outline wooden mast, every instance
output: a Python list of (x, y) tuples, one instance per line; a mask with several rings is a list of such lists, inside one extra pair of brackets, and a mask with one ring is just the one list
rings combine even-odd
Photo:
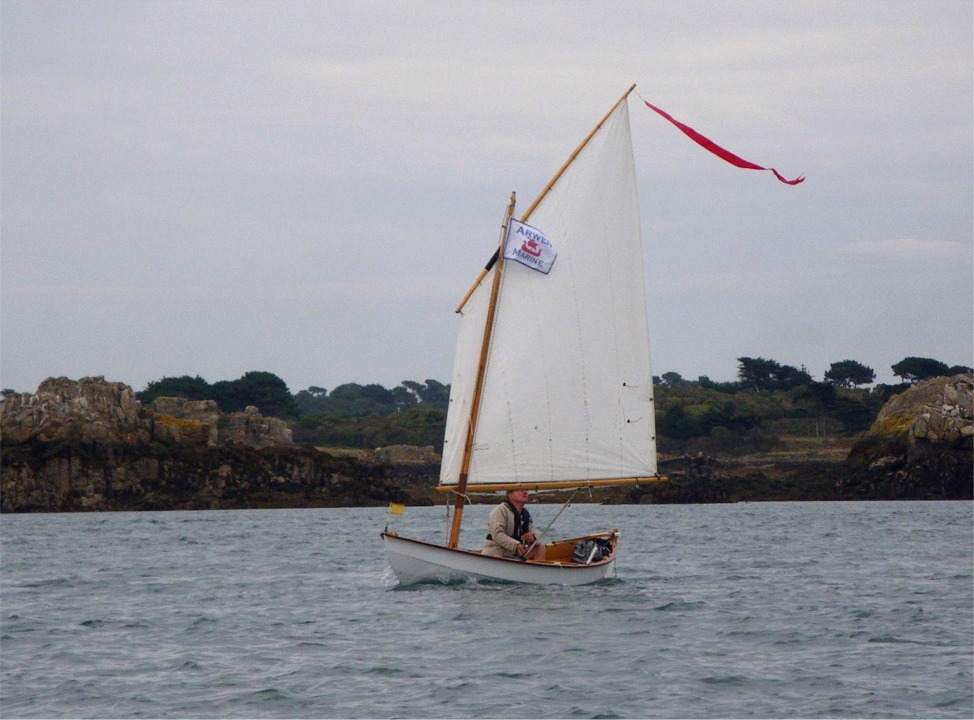
[[(582, 150), (608, 119), (622, 102), (624, 102), (637, 85), (633, 83), (630, 87), (575, 149), (538, 196), (521, 217), (520, 221), (525, 224), (529, 217)], [(495, 254), (487, 264), (463, 298), (455, 310), (456, 313), (460, 313), (477, 286), (478, 286), (499, 256)]]
[(454, 549), (458, 546), (461, 523), (465, 500), (465, 495), (472, 450), (486, 372), (486, 367), (492, 334), (503, 265), (503, 249), (506, 241), (509, 223), (514, 211), (516, 194), (512, 192), (502, 228), (495, 271), (488, 308), (468, 422), (460, 472), (456, 489), (456, 497), (448, 544), (449, 548)]

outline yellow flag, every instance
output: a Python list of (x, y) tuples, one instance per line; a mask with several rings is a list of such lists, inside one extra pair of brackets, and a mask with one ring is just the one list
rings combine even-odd
[(396, 503), (390, 503), (389, 512), (390, 514), (399, 515), (403, 515), (405, 505)]

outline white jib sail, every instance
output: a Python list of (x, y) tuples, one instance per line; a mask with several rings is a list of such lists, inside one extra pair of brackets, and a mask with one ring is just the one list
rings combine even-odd
[[(468, 477), (468, 486), (499, 483), (538, 483), (652, 476), (656, 474), (655, 423), (637, 194), (627, 103), (622, 101), (526, 221), (543, 232), (558, 250), (558, 259), (547, 276), (513, 262), (505, 263)], [(440, 484), (455, 485), (458, 481), (493, 273), (491, 269), (463, 308), (453, 375)]]

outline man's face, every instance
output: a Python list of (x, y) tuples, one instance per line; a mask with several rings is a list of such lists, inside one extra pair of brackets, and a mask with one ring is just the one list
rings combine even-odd
[(510, 493), (510, 497), (512, 501), (517, 503), (524, 504), (528, 501), (528, 490), (515, 490)]

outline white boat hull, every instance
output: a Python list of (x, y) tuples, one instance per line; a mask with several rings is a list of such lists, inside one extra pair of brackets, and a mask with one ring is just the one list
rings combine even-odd
[[(573, 586), (590, 584), (615, 576), (616, 543), (618, 534), (614, 531), (561, 541), (546, 546), (548, 558), (565, 558), (545, 562), (523, 561), (517, 559), (486, 556), (476, 551), (456, 549), (423, 541), (401, 537), (393, 533), (382, 533), (387, 558), (401, 586), (429, 582), (451, 583), (466, 580)], [(568, 559), (576, 542), (588, 538), (609, 538), (614, 551), (607, 558), (588, 564), (575, 564)]]

